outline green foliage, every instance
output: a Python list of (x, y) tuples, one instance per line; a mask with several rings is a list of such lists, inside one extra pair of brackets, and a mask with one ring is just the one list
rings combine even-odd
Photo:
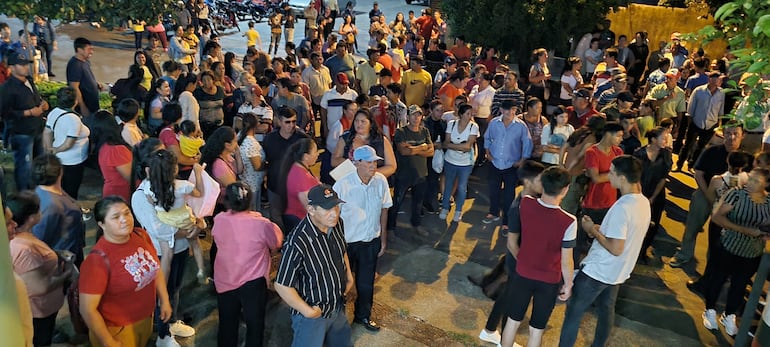
[(510, 1), (488, 0), (443, 0), (443, 9), (455, 35), (464, 34), (467, 41), (487, 46), (496, 46), (501, 53), (511, 54), (513, 61), (526, 65), (532, 50), (541, 47), (555, 50), (561, 55), (566, 55), (569, 51), (569, 38), (574, 37), (576, 41), (584, 34), (593, 30), (602, 21), (611, 8), (627, 3), (623, 0), (526, 0)]
[(770, 104), (767, 93), (770, 83), (766, 76), (770, 75), (770, 20), (770, 2), (763, 0), (735, 0), (723, 4), (714, 13), (715, 22), (714, 26), (708, 26), (690, 36), (705, 43), (720, 39), (726, 40), (732, 49), (731, 53), (737, 58), (731, 62), (731, 68), (752, 74), (743, 81), (749, 89), (749, 94), (746, 99), (745, 106), (737, 109), (730, 117), (740, 120), (749, 128), (760, 123), (763, 115), (770, 111)]
[[(46, 82), (40, 82), (35, 84), (41, 97), (48, 102), (51, 107), (52, 108), (56, 107), (58, 103), (57, 93), (60, 88), (68, 86), (65, 82), (53, 81)], [(112, 108), (112, 98), (109, 93), (103, 92), (99, 94), (99, 105), (100, 109), (108, 109), (108, 110)]]
[(132, 18), (145, 21), (151, 25), (156, 24), (159, 15), (166, 13), (175, 0), (2, 0), (2, 6), (0, 6), (0, 14), (21, 18), (26, 23), (31, 22), (34, 15), (39, 15), (53, 19), (60, 19), (64, 21), (71, 21), (86, 15), (93, 21), (97, 21), (105, 23), (112, 23), (114, 19), (123, 19)]
[(163, 14), (169, 12), (176, 0), (80, 0), (88, 10), (93, 11), (94, 15), (93, 20), (108, 24), (113, 23), (115, 19), (133, 19), (146, 21), (150, 25), (156, 24), (158, 16)]

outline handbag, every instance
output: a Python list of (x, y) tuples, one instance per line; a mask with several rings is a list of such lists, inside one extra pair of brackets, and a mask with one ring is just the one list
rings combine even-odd
[[(444, 152), (443, 148), (438, 150), (434, 151), (434, 155), (432, 159), (432, 167), (435, 172), (440, 174), (443, 170), (444, 164)], [(437, 140), (437, 142), (441, 142), (441, 136), (439, 136)]]

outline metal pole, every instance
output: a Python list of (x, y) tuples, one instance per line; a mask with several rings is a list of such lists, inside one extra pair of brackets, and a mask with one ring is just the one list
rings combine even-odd
[(750, 342), (748, 333), (753, 321), (754, 314), (757, 307), (759, 298), (763, 290), (764, 283), (767, 278), (768, 270), (770, 270), (770, 253), (764, 253), (761, 259), (758, 271), (755, 275), (755, 279), (752, 285), (752, 289), (742, 315), (738, 333), (734, 342), (734, 346), (748, 346)]
[(0, 230), (3, 236), (0, 236), (0, 335), (4, 341), (2, 345), (11, 346), (26, 346), (21, 323), (16, 286), (16, 282), (12, 270), (9, 245), (6, 227), (5, 216), (2, 212), (2, 206), (0, 203)]

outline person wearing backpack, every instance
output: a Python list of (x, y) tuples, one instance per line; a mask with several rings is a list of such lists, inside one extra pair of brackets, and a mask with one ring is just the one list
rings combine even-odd
[(78, 199), (78, 191), (82, 182), (85, 165), (89, 152), (89, 140), (90, 130), (83, 123), (80, 115), (73, 110), (77, 103), (75, 90), (71, 87), (63, 87), (57, 91), (58, 106), (51, 111), (48, 115), (43, 135), (43, 143), (49, 153), (55, 154), (62, 164), (63, 175), (62, 182), (62, 189), (74, 199)]

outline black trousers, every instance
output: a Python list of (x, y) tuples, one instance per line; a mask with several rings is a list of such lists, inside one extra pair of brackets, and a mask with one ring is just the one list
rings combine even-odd
[[(681, 168), (681, 167), (687, 159), (688, 163), (694, 163), (698, 158), (703, 149), (708, 144), (714, 133), (715, 126), (708, 129), (702, 129), (696, 126), (691, 120), (686, 132), (686, 139), (680, 152), (677, 162), (677, 166)], [(690, 156), (690, 151), (693, 151), (692, 156)], [(695, 143), (697, 136), (697, 144)]]
[(673, 153), (680, 153), (684, 141), (688, 126), (690, 122), (690, 116), (686, 115), (681, 117), (679, 116), (671, 119), (675, 122), (675, 132), (676, 134), (673, 146)]
[(381, 239), (378, 237), (368, 242), (354, 242), (347, 245), (348, 256), (352, 273), (355, 278), (355, 283), (357, 294), (354, 311), (354, 319), (359, 319), (370, 318), (373, 301), (374, 284), (378, 255), (381, 249)]
[(652, 203), (651, 208), (651, 222), (647, 232), (645, 236), (641, 250), (641, 255), (644, 255), (646, 251), (652, 244), (659, 230), (660, 226), (660, 221), (662, 217), (662, 214), (664, 211), (666, 199), (665, 188), (656, 198)]
[(264, 334), (264, 328), (267, 294), (267, 285), (264, 276), (245, 283), (237, 289), (217, 294), (217, 300), (219, 312), (219, 326), (217, 336), (218, 347), (238, 346), (238, 331), (241, 317), (247, 326), (246, 341), (246, 347), (262, 346)]
[[(183, 278), (188, 258), (189, 249), (173, 255), (169, 271), (167, 285), (167, 290), (172, 309), (172, 318), (176, 316), (179, 304), (179, 295), (183, 282)], [(160, 307), (156, 305), (156, 309), (154, 317), (154, 324), (160, 338), (171, 335), (169, 329), (173, 320), (169, 319), (166, 323), (160, 320)]]
[(47, 317), (41, 318), (33, 318), (33, 346), (51, 346), (56, 323), (56, 319), (58, 311)]
[(730, 284), (728, 291), (726, 300), (725, 315), (733, 314), (737, 314), (739, 309), (743, 304), (745, 289), (751, 278), (756, 272), (759, 266), (761, 257), (751, 258), (746, 258), (740, 257), (729, 252), (719, 245), (712, 253), (707, 265), (706, 272), (708, 274), (705, 281), (704, 295), (707, 309), (715, 309), (718, 298), (724, 284), (729, 276)]
[(508, 280), (502, 294), (498, 296), (488, 317), (485, 327), (486, 330), (491, 331), (496, 331), (499, 323), (501, 326), (501, 330), (503, 330), (507, 321), (506, 316), (507, 312), (506, 311), (510, 305), (509, 300), (510, 302), (509, 292), (512, 291), (511, 287), (513, 282), (511, 280), (515, 274), (515, 270), (517, 262), (510, 252), (506, 251), (505, 260), (506, 273), (508, 274)]
[(144, 31), (138, 32), (135, 31), (134, 33), (135, 43), (135, 49), (138, 50), (142, 48), (142, 40), (144, 35)]
[(394, 206), (388, 210), (388, 221), (387, 225), (389, 230), (395, 230), (398, 212), (404, 201), (407, 191), (412, 188), (411, 213), (410, 219), (412, 227), (421, 226), (421, 210), (425, 195), (426, 187), (427, 186), (425, 177), (406, 179), (397, 177), (395, 181), (394, 196), (393, 198)]
[(74, 199), (78, 200), (78, 194), (79, 188), (82, 182), (85, 166), (85, 162), (79, 164), (73, 165), (63, 165), (62, 189), (69, 195)]
[(52, 74), (52, 61), (53, 47), (53, 43), (51, 43), (39, 41), (39, 48), (41, 48), (41, 52), (44, 56), (46, 61), (46, 67), (48, 74)]

